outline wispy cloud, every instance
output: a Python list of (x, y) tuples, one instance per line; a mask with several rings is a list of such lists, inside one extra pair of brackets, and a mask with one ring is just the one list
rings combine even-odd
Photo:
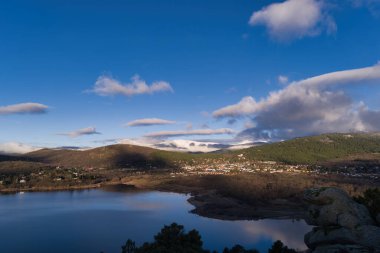
[(364, 68), (333, 72), (290, 83), (287, 87), (278, 91), (271, 92), (267, 97), (259, 101), (249, 96), (244, 98), (236, 104), (224, 107), (213, 112), (214, 118), (234, 118), (249, 117), (253, 122), (253, 127), (244, 131), (241, 135), (249, 135), (262, 138), (266, 136), (269, 138), (276, 136), (283, 138), (317, 133), (330, 132), (371, 131), (376, 131), (380, 130), (380, 111), (375, 111), (371, 110), (363, 103), (354, 103), (352, 99), (341, 90), (331, 89), (340, 85), (357, 84), (367, 83), (374, 80), (380, 80), (380, 64)]
[(96, 128), (92, 127), (87, 127), (89, 128), (85, 128), (70, 132), (66, 133), (60, 133), (57, 135), (62, 135), (67, 136), (72, 138), (76, 138), (81, 136), (90, 135), (94, 135), (101, 134), (101, 133), (96, 131)]
[(372, 15), (376, 17), (380, 17), (380, 0), (350, 0), (350, 1), (354, 7), (358, 8), (362, 7), (367, 8)]
[(189, 130), (169, 131), (163, 131), (146, 134), (145, 137), (154, 138), (165, 138), (183, 136), (207, 135), (214, 135), (229, 134), (233, 134), (234, 130), (227, 128), (223, 128), (219, 129), (201, 129)]
[(20, 114), (42, 114), (47, 112), (48, 108), (48, 106), (42, 104), (36, 103), (19, 103), (21, 104), (17, 104), (5, 106), (1, 106), (0, 109), (0, 115)]
[(326, 6), (323, 1), (311, 0), (288, 0), (281, 3), (274, 3), (267, 6), (260, 10), (253, 13), (248, 23), (253, 26), (260, 25), (264, 25), (268, 30), (269, 35), (273, 38), (280, 41), (289, 41), (302, 38), (308, 36), (314, 36), (318, 35), (325, 30), (329, 33), (335, 32), (336, 28), (336, 24), (330, 15), (327, 14), (326, 10)]
[(289, 80), (289, 79), (288, 77), (283, 75), (279, 75), (278, 78), (278, 82), (283, 85), (284, 85), (288, 84)]
[(113, 78), (108, 76), (102, 75), (97, 79), (93, 88), (91, 91), (99, 95), (104, 96), (111, 96), (118, 95), (131, 96), (145, 94), (151, 94), (159, 92), (174, 92), (171, 86), (168, 82), (164, 81), (156, 81), (149, 85), (137, 75), (133, 76), (130, 83), (125, 84)]
[(175, 124), (176, 122), (177, 121), (173, 121), (156, 118), (146, 118), (142, 119), (139, 119), (128, 122), (126, 125), (131, 127), (144, 126), (162, 125)]

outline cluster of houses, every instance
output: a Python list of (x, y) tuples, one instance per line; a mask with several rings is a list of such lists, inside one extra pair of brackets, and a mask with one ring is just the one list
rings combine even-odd
[(63, 181), (66, 179), (70, 181), (75, 181), (80, 182), (82, 178), (86, 175), (83, 169), (77, 168), (65, 168), (59, 166), (55, 167), (46, 167), (34, 172), (25, 174), (26, 173), (20, 174), (12, 174), (0, 175), (0, 185), (25, 185), (32, 180), (35, 181), (52, 181), (56, 182)]
[(316, 174), (320, 174), (324, 175), (329, 174), (338, 174), (343, 176), (376, 179), (380, 179), (380, 168), (375, 166), (368, 168), (358, 167), (358, 168), (346, 166), (332, 169), (327, 169), (326, 167), (305, 165), (291, 165), (280, 163), (273, 161), (252, 161), (244, 157), (244, 154), (240, 154), (234, 159), (227, 159), (223, 158), (215, 159), (193, 160), (186, 162), (179, 163), (180, 171), (171, 173), (172, 176), (179, 175), (225, 175), (241, 173), (286, 173), (295, 174), (299, 173)]
[(178, 174), (187, 175), (220, 175), (242, 173), (256, 173), (260, 172), (275, 173), (309, 173), (308, 166), (304, 165), (289, 165), (278, 163), (274, 161), (251, 161), (245, 158), (243, 154), (239, 154), (236, 159), (223, 159), (225, 158), (214, 159), (192, 160), (192, 161), (179, 164), (180, 172), (172, 173), (172, 175)]

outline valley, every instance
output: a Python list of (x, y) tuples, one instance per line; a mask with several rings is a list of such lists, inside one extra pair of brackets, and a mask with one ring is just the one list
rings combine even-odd
[[(361, 134), (348, 137), (344, 135), (334, 134), (302, 138), (231, 152), (194, 154), (165, 151), (129, 145), (114, 145), (83, 151), (42, 149), (19, 157), (6, 156), (0, 164), (0, 192), (7, 193), (25, 191), (39, 191), (68, 190), (105, 187), (109, 189), (146, 190), (154, 190), (192, 194), (189, 200), (195, 207), (193, 212), (209, 217), (229, 219), (288, 218), (302, 218), (305, 206), (302, 200), (302, 193), (306, 188), (335, 186), (345, 190), (352, 196), (359, 195), (367, 189), (380, 186), (379, 179), (380, 175), (379, 162), (380, 137)], [(287, 150), (292, 150), (292, 156), (285, 160)]]

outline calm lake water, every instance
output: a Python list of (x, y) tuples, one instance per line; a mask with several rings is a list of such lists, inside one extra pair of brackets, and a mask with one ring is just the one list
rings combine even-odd
[(102, 251), (109, 253), (120, 253), (122, 244), (129, 238), (135, 240), (139, 246), (142, 241), (152, 241), (154, 235), (165, 225), (174, 222), (184, 225), (186, 230), (197, 229), (201, 234), (206, 248), (220, 251), (226, 246), (230, 247), (237, 243), (250, 248), (256, 248), (263, 252), (267, 250), (275, 240), (281, 240), (288, 246), (299, 249), (305, 249), (303, 238), (304, 234), (312, 229), (303, 221), (281, 220), (240, 221), (224, 221), (206, 218), (189, 213), (193, 207), (186, 201), (188, 196), (180, 194), (156, 192), (131, 193), (119, 192), (108, 192), (100, 190), (86, 190), (78, 191), (30, 193), (6, 195), (0, 195), (0, 252), (5, 253), (72, 253), (98, 253)]

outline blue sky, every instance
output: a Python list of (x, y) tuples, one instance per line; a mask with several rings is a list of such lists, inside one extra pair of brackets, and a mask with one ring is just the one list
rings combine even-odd
[[(325, 132), (374, 131), (380, 130), (380, 80), (378, 63), (380, 59), (380, 0), (298, 0), (276, 1), (239, 0), (219, 1), (192, 0), (172, 1), (167, 0), (101, 1), (50, 1), (9, 1), (0, 3), (0, 149), (6, 149), (11, 144), (45, 147), (68, 146), (92, 146), (114, 143), (121, 139), (133, 140), (139, 143), (178, 139), (207, 139), (240, 141), (275, 140)], [(338, 73), (344, 76), (343, 84), (335, 75), (327, 76), (328, 87), (316, 85), (313, 89), (301, 82), (307, 78), (349, 70), (359, 71)], [(146, 82), (143, 94), (123, 92), (119, 88), (128, 87), (136, 75)], [(126, 126), (127, 123), (138, 119), (156, 119), (174, 121), (169, 124), (157, 124), (157, 120), (150, 121), (151, 126)], [(273, 90), (281, 93), (276, 103), (268, 96)], [(234, 106), (227, 112), (215, 113), (228, 106)], [(149, 87), (159, 82), (161, 86), (153, 91)], [(252, 98), (246, 103), (240, 103), (246, 96)]]

